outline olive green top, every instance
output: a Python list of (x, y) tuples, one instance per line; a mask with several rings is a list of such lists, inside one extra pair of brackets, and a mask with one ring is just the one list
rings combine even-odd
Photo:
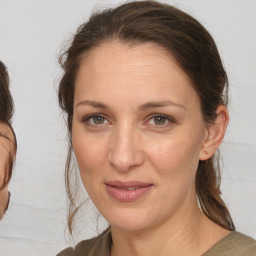
[[(218, 242), (206, 252), (201, 256), (256, 256), (256, 240), (240, 233), (235, 231), (233, 231)], [(110, 229), (107, 229), (100, 235), (98, 237), (80, 242), (74, 249), (68, 248), (59, 253), (57, 256), (110, 256), (111, 246), (112, 241)]]

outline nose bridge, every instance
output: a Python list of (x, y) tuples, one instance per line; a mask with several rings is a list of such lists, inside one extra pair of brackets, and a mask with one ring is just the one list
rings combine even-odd
[(127, 171), (133, 167), (138, 166), (142, 164), (144, 159), (142, 151), (139, 144), (139, 136), (138, 132), (135, 127), (128, 123), (124, 123), (124, 124), (117, 126), (114, 130), (111, 137), (110, 147), (109, 154), (109, 160), (110, 164), (114, 166), (117, 170), (122, 171)]

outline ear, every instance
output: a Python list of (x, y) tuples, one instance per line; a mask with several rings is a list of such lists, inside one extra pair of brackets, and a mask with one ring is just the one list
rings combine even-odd
[(207, 124), (206, 131), (206, 135), (203, 142), (199, 157), (200, 160), (206, 160), (210, 158), (216, 151), (220, 145), (223, 140), (229, 120), (229, 116), (227, 108), (223, 105), (219, 105), (216, 112), (217, 112), (217, 116), (213, 123), (211, 123)]

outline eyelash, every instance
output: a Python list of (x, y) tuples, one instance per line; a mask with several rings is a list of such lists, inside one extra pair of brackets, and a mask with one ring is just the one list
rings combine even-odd
[[(158, 124), (160, 125), (154, 124), (150, 124), (150, 126), (154, 126), (155, 127), (158, 129), (165, 128), (171, 125), (172, 124), (176, 123), (176, 120), (173, 118), (167, 115), (158, 113), (148, 115), (146, 123), (149, 123), (149, 121), (155, 118), (164, 118), (165, 120), (164, 124)], [(90, 121), (94, 118), (103, 118), (105, 123), (105, 121), (109, 122), (108, 121), (105, 115), (101, 114), (91, 114), (82, 119), (82, 124), (83, 122), (86, 126), (96, 128), (101, 128), (106, 124), (99, 124), (91, 123)]]

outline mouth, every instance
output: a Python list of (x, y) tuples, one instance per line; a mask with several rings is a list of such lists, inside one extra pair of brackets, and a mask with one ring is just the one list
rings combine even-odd
[(122, 182), (120, 181), (109, 181), (105, 183), (107, 191), (110, 196), (116, 200), (123, 202), (129, 202), (134, 201), (143, 196), (152, 189), (153, 185), (154, 184), (135, 181)]
[(134, 190), (139, 188), (141, 187), (127, 187), (129, 188), (116, 187), (117, 189), (124, 190), (128, 190), (129, 191)]

